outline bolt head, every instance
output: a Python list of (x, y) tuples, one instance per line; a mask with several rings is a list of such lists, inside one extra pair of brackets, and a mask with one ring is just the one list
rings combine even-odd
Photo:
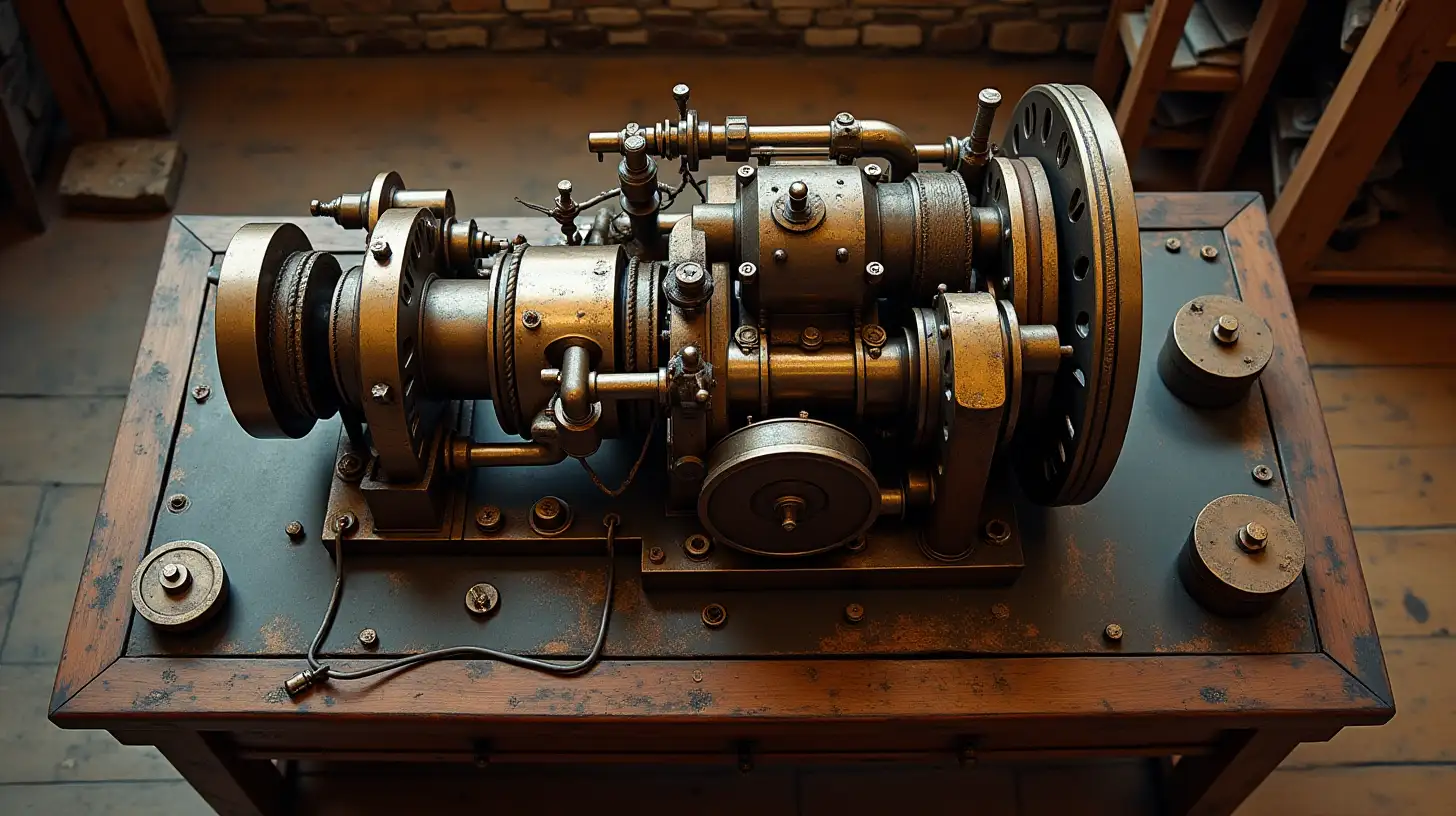
[(865, 271), (867, 281), (871, 284), (877, 284), (882, 280), (884, 272), (884, 267), (882, 263), (877, 261), (867, 263)]
[(376, 630), (369, 628), (365, 628), (358, 633), (358, 642), (366, 648), (372, 648), (378, 644), (378, 636)]
[(192, 395), (196, 402), (203, 403), (209, 399), (211, 394), (211, 390), (209, 386), (204, 384), (199, 384), (192, 389)]
[(881, 165), (874, 163), (863, 165), (863, 171), (865, 175), (871, 182), (879, 182), (884, 172)]
[(180, 574), (180, 567), (176, 564), (168, 564), (163, 567), (161, 573), (163, 578), (170, 580), (175, 580)]
[(746, 325), (739, 327), (735, 332), (735, 339), (742, 345), (749, 345), (756, 344), (758, 340), (758, 333), (755, 327)]
[(883, 346), (887, 340), (887, 333), (883, 327), (877, 324), (871, 324), (864, 327), (861, 331), (862, 339), (869, 345), (873, 347)]
[(700, 389), (695, 392), (694, 397), (697, 402), (701, 404), (705, 404), (710, 400), (711, 396), (710, 392), (705, 389)]
[(845, 619), (850, 623), (859, 623), (865, 618), (865, 611), (862, 605), (855, 603), (851, 603), (846, 606), (844, 612)]
[(391, 255), (391, 248), (389, 242), (382, 238), (375, 238), (370, 245), (370, 252), (377, 261), (387, 261)]
[(493, 505), (485, 505), (480, 508), (475, 517), (475, 524), (480, 531), (490, 533), (499, 531), (503, 525), (503, 514), (500, 508)]
[(745, 283), (751, 283), (756, 279), (757, 267), (754, 263), (745, 262), (739, 266), (738, 273), (740, 280)]
[(840, 263), (846, 263), (849, 257), (849, 250), (845, 247), (840, 247), (836, 249), (835, 254), (836, 260)]
[(1219, 316), (1213, 329), (1213, 335), (1216, 341), (1226, 345), (1234, 343), (1238, 338), (1240, 326), (1237, 317), (1231, 314), (1225, 314)]
[(649, 548), (647, 555), (649, 562), (653, 564), (661, 564), (665, 562), (665, 551), (660, 547), (655, 546)]
[(721, 604), (713, 603), (704, 607), (701, 616), (703, 623), (710, 628), (718, 628), (724, 625), (727, 619), (727, 611)]
[(1260, 464), (1253, 468), (1252, 475), (1255, 480), (1262, 484), (1267, 484), (1273, 481), (1273, 474), (1272, 469), (1265, 465)]
[(1164, 244), (1167, 251), (1171, 253), (1178, 253), (1181, 249), (1181, 240), (1176, 237), (1170, 237), (1165, 240)]
[(690, 93), (690, 89), (688, 85), (680, 83), (673, 86), (672, 93), (675, 98), (684, 98), (688, 97)]
[(498, 607), (500, 600), (498, 590), (492, 585), (488, 583), (478, 583), (469, 588), (465, 596), (465, 605), (468, 611), (476, 615), (485, 615), (493, 613)]
[(704, 276), (704, 270), (700, 264), (693, 262), (688, 262), (677, 265), (674, 270), (674, 274), (675, 278), (679, 284), (688, 285), (694, 285), (702, 283)]
[(623, 142), (623, 150), (631, 152), (645, 151), (647, 145), (645, 138), (639, 133), (635, 133), (628, 136)]
[(980, 91), (978, 95), (978, 102), (983, 105), (994, 106), (999, 105), (1002, 101), (1002, 95), (997, 89), (991, 88), (985, 88)]
[(528, 330), (535, 330), (540, 327), (542, 320), (541, 315), (534, 310), (528, 310), (522, 314), (522, 326)]
[(690, 345), (685, 347), (680, 351), (684, 370), (691, 372), (697, 370), (701, 362), (700, 352), (696, 346)]
[(746, 181), (752, 179), (756, 173), (755, 167), (751, 165), (746, 164), (737, 168), (736, 173), (739, 179)]
[(1208, 261), (1213, 261), (1217, 259), (1219, 254), (1217, 248), (1211, 245), (1206, 245), (1201, 248), (1200, 253), (1202, 258)]
[(568, 179), (562, 179), (557, 184), (558, 193), (566, 196), (570, 196), (573, 190), (572, 182)]
[(300, 521), (294, 520), (287, 523), (285, 527), (285, 533), (290, 539), (297, 540), (304, 536), (304, 529), (303, 525)]
[(806, 199), (808, 194), (808, 189), (806, 184), (802, 181), (795, 181), (789, 186), (788, 195), (791, 201), (802, 201)]
[(1269, 535), (1267, 528), (1259, 522), (1251, 521), (1241, 528), (1238, 534), (1238, 542), (1242, 549), (1251, 553), (1260, 552), (1267, 547)]
[(388, 404), (393, 400), (392, 390), (388, 384), (384, 383), (375, 383), (370, 390), (371, 399), (378, 404)]
[(711, 541), (706, 535), (700, 534), (694, 534), (688, 536), (683, 543), (683, 548), (686, 555), (695, 560), (701, 560), (707, 556), (711, 549)]
[(775, 262), (782, 263), (786, 261), (788, 256), (786, 250), (780, 248), (774, 250), (772, 256)]
[(351, 481), (360, 478), (364, 470), (364, 459), (357, 454), (350, 452), (342, 455), (337, 462), (336, 470), (340, 478)]
[(1110, 641), (1116, 642), (1121, 640), (1123, 636), (1123, 629), (1118, 623), (1108, 623), (1103, 632), (1105, 638)]
[(849, 112), (845, 111), (837, 114), (835, 118), (836, 122), (842, 125), (850, 125), (854, 123), (855, 119), (853, 115)]
[(357, 518), (350, 511), (337, 515), (334, 521), (334, 526), (337, 532), (341, 535), (347, 534), (353, 531), (357, 525)]

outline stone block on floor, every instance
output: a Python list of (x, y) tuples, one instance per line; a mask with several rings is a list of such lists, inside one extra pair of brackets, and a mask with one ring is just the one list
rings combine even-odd
[[(112, 139), (75, 146), (71, 152), (60, 181), (59, 192), (69, 209), (93, 212), (163, 212), (173, 209), (185, 166), (185, 156), (178, 141), (163, 139)], [(256, 13), (262, 14), (266, 7), (262, 0), (247, 0), (257, 4)]]

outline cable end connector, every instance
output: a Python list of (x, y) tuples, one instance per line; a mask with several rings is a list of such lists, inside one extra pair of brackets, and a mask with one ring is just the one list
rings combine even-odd
[(316, 671), (305, 669), (287, 679), (283, 684), (283, 688), (290, 698), (296, 697), (327, 676), (327, 672), (323, 670)]

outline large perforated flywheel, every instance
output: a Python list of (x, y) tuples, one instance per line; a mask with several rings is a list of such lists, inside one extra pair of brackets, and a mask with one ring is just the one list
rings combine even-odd
[(1057, 308), (1039, 319), (1056, 324), (1062, 342), (1073, 350), (1055, 377), (1050, 396), (1018, 427), (1016, 460), (1021, 484), (1031, 499), (1046, 505), (1081, 504), (1101, 491), (1117, 461), (1128, 426), (1136, 384), (1141, 343), (1142, 278), (1136, 209), (1129, 168), (1113, 121), (1102, 101), (1086, 87), (1050, 84), (1034, 86), (1019, 100), (1002, 146), (1009, 159), (1035, 160), (1044, 172), (1050, 195), (1056, 237), (1054, 258), (1043, 257), (1042, 275), (1055, 275)]

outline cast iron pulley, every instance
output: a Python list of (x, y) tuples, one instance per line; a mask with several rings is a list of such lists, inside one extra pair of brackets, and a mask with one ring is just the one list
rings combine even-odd
[[(1032, 398), (1033, 412), (1018, 427), (1014, 457), (1022, 487), (1033, 500), (1046, 505), (1081, 504), (1095, 497), (1109, 478), (1119, 456), (1130, 418), (1137, 378), (1142, 326), (1142, 278), (1137, 216), (1129, 168), (1113, 121), (1102, 101), (1088, 88), (1072, 85), (1038, 85), (1018, 102), (1002, 146), (1011, 162), (999, 162), (987, 178), (1008, 188), (1015, 176), (1019, 200), (1039, 202), (1049, 191), (1051, 219), (1023, 217), (1024, 225), (1055, 223), (1055, 254), (1048, 258), (1044, 243), (1023, 249), (1042, 252), (1042, 278), (1055, 277), (1054, 311), (1045, 301), (1048, 288), (1029, 276), (1026, 296), (1014, 290), (1019, 282), (1012, 276), (1013, 300), (1032, 311), (1040, 299), (1046, 312), (1038, 318), (1057, 327), (1062, 344), (1072, 347), (1043, 399)], [(1041, 231), (1025, 229), (1023, 240), (1041, 242)], [(1041, 188), (1033, 163), (1044, 173), (1046, 188)]]

